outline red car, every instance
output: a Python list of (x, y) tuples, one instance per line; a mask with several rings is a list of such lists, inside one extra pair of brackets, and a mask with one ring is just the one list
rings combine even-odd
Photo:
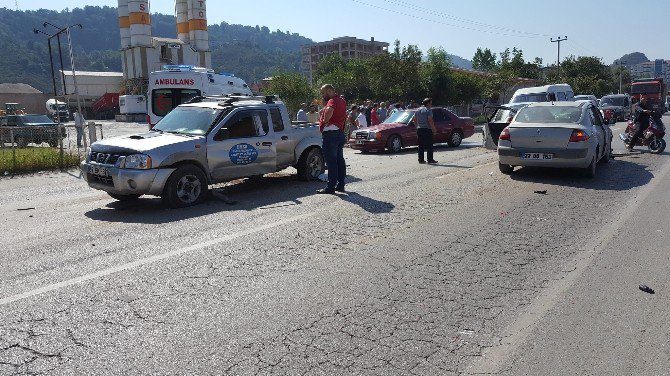
[[(392, 115), (381, 124), (353, 131), (349, 140), (349, 145), (353, 149), (365, 152), (387, 150), (392, 153), (399, 152), (403, 147), (418, 146), (416, 127), (412, 121), (415, 110), (403, 110)], [(450, 146), (455, 147), (459, 146), (464, 138), (471, 137), (474, 133), (474, 120), (468, 117), (459, 117), (444, 108), (433, 107), (432, 111), (437, 133), (433, 136), (435, 144), (446, 143)]]

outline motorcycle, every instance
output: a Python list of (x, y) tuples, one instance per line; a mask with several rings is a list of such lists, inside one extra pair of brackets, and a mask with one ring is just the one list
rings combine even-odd
[[(665, 127), (662, 121), (662, 114), (656, 111), (653, 111), (650, 116), (649, 125), (643, 132), (642, 136), (638, 138), (638, 140), (635, 146), (647, 146), (650, 152), (654, 154), (659, 154), (663, 152), (666, 146), (666, 141), (664, 140), (665, 132)], [(624, 133), (619, 134), (619, 138), (627, 145), (638, 129), (639, 125), (633, 120), (629, 120), (628, 125)]]

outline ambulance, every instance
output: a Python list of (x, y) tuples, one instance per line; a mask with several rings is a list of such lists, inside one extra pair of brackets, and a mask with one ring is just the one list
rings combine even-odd
[(165, 65), (161, 71), (151, 72), (149, 76), (148, 95), (148, 121), (151, 128), (168, 113), (177, 106), (188, 101), (194, 97), (199, 96), (230, 95), (252, 95), (252, 92), (244, 80), (227, 73), (216, 73), (210, 69), (186, 65)]

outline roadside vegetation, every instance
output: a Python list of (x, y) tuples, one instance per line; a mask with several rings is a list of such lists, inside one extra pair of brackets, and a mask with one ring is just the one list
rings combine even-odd
[[(319, 63), (314, 74), (314, 82), (310, 83), (305, 77), (295, 71), (279, 71), (275, 73), (266, 90), (267, 94), (279, 94), (287, 104), (291, 113), (295, 113), (300, 103), (312, 100), (318, 104), (318, 88), (325, 83), (331, 83), (351, 102), (358, 102), (368, 99), (375, 101), (419, 101), (425, 97), (431, 97), (436, 105), (465, 108), (475, 103), (500, 103), (510, 96), (518, 86), (537, 86), (552, 83), (569, 83), (577, 94), (592, 94), (599, 96), (618, 91), (619, 71), (604, 64), (600, 58), (585, 56), (568, 56), (561, 63), (560, 78), (555, 65), (544, 66), (541, 58), (526, 60), (523, 51), (517, 48), (508, 48), (497, 54), (486, 48), (478, 48), (472, 59), (473, 71), (454, 68), (444, 48), (430, 48), (425, 54), (415, 45), (402, 46), (396, 39), (393, 49), (388, 53), (364, 59), (345, 59), (336, 53), (325, 56)], [(629, 81), (625, 71), (623, 82)]]
[(78, 155), (64, 152), (61, 159), (60, 149), (43, 147), (30, 147), (26, 148), (17, 148), (13, 150), (10, 148), (0, 148), (0, 173), (4, 175), (6, 173), (12, 174), (36, 172), (55, 169), (76, 167), (80, 160)]

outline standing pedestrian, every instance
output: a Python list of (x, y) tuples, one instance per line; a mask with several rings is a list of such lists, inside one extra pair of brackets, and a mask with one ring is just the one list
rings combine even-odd
[(323, 143), (322, 148), (325, 160), (328, 167), (328, 183), (326, 188), (318, 190), (317, 193), (322, 194), (333, 194), (336, 192), (345, 192), (346, 163), (344, 158), (343, 151), (345, 140), (344, 128), (346, 119), (346, 101), (336, 93), (334, 87), (330, 84), (326, 84), (321, 87), (321, 93), (325, 106), (322, 112), (319, 124), (323, 139)]
[(371, 114), (372, 110), (372, 103), (369, 99), (365, 101), (364, 115), (365, 114), (367, 126), (372, 124)]
[(318, 123), (319, 121), (319, 116), (318, 107), (315, 103), (310, 106), (309, 112), (307, 114), (309, 123)]
[(368, 124), (367, 119), (364, 112), (364, 107), (359, 107), (358, 110), (356, 120), (356, 124), (358, 129), (367, 128)]
[(305, 110), (307, 107), (306, 103), (302, 103), (299, 110), (296, 115), (296, 120), (299, 122), (307, 122), (309, 121), (307, 113), (306, 114)]
[(380, 122), (384, 122), (387, 118), (388, 117), (387, 106), (385, 102), (381, 102), (378, 111), (378, 117)]
[(370, 124), (373, 125), (371, 126), (378, 125), (380, 122), (378, 114), (379, 105), (376, 103), (375, 102), (372, 106), (371, 115), (371, 120)]
[(75, 111), (73, 115), (77, 137), (77, 147), (79, 148), (83, 147), (82, 142), (82, 141), (84, 134), (84, 129), (85, 119), (83, 115), (77, 110), (78, 111)]
[(428, 163), (433, 164), (438, 163), (433, 157), (433, 134), (437, 132), (433, 119), (431, 108), (432, 106), (432, 101), (429, 97), (423, 100), (423, 106), (417, 109), (413, 121), (417, 128), (418, 144), (418, 161), (421, 165), (427, 162), (424, 158), (424, 151), (426, 151)]
[(351, 136), (353, 131), (358, 129), (358, 126), (356, 121), (358, 114), (358, 108), (356, 105), (352, 105), (350, 110), (348, 114), (347, 115), (347, 119), (346, 123), (347, 125), (347, 129), (346, 136), (347, 134), (347, 139), (352, 137)]

